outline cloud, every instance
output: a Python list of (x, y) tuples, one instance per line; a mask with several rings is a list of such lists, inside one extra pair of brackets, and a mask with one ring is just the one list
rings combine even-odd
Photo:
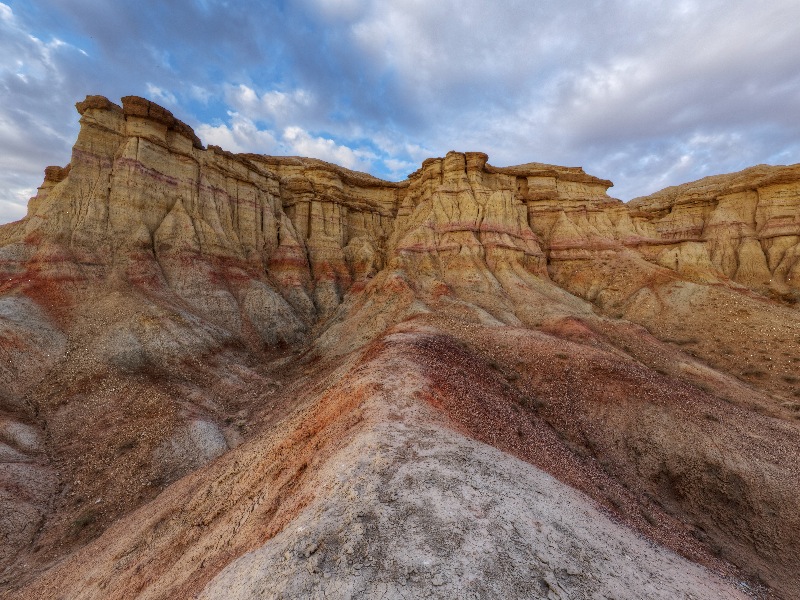
[(230, 120), (229, 124), (221, 124), (215, 125), (205, 124), (195, 127), (196, 134), (206, 143), (219, 146), (228, 151), (239, 153), (245, 152), (267, 154), (280, 152), (280, 145), (273, 132), (268, 130), (259, 129), (252, 120), (238, 113), (229, 113)]
[(42, 181), (44, 167), (53, 164), (65, 164), (69, 159), (69, 147), (76, 130), (77, 115), (69, 102), (53, 90), (70, 90), (71, 82), (61, 68), (63, 56), (82, 57), (77, 49), (57, 38), (45, 41), (31, 34), (17, 18), (13, 10), (6, 4), (0, 4), (0, 53), (5, 57), (0, 66), (0, 223), (18, 219), (25, 214), (28, 199)]
[(298, 155), (313, 157), (335, 163), (350, 169), (359, 170), (368, 170), (371, 164), (377, 157), (374, 153), (368, 150), (359, 148), (352, 148), (337, 143), (332, 139), (312, 135), (298, 127), (289, 127), (284, 130), (282, 138), (285, 145)]
[(292, 121), (302, 120), (308, 113), (313, 112), (316, 102), (312, 94), (305, 89), (297, 89), (287, 92), (276, 90), (271, 90), (264, 92), (260, 95), (253, 89), (244, 84), (240, 84), (236, 86), (230, 86), (225, 94), (226, 100), (235, 110), (253, 120), (260, 121), (265, 121), (280, 127)]
[(36, 188), (30, 187), (25, 187), (26, 181), (19, 182), (15, 182), (13, 177), (3, 177), (0, 181), (2, 182), (5, 192), (0, 199), (0, 223), (11, 222), (23, 218), (27, 212), (26, 208), (28, 200), (36, 194)]
[(404, 179), (409, 174), (418, 169), (421, 163), (395, 159), (393, 158), (389, 158), (382, 161), (384, 165), (385, 165), (389, 172), (391, 179)]
[(725, 19), (716, 19), (713, 12), (693, 17), (694, 22), (679, 23), (682, 35), (654, 44), (632, 48), (601, 64), (590, 66), (574, 77), (564, 80), (551, 108), (551, 114), (559, 124), (582, 141), (656, 136), (717, 125), (737, 126), (759, 120), (781, 120), (787, 125), (796, 123), (800, 108), (790, 99), (800, 86), (800, 75), (794, 67), (800, 59), (800, 49), (784, 32), (781, 22), (787, 15), (779, 9), (767, 8), (755, 13), (736, 10), (735, 5)]
[[(451, 148), (487, 150), (493, 162), (507, 163), (531, 160), (614, 168), (597, 174), (615, 179), (625, 198), (635, 194), (630, 183), (671, 182), (704, 175), (709, 167), (717, 171), (740, 169), (754, 161), (780, 155), (796, 161), (789, 139), (798, 132), (800, 76), (795, 66), (800, 60), (800, 47), (794, 41), (800, 33), (800, 5), (780, 0), (765, 7), (754, 2), (604, 3), (566, 2), (507, 3), (499, 10), (480, 0), (430, 3), (402, 0), (389, 5), (375, 3), (347, 30), (351, 42), (373, 71), (395, 74), (396, 96), (419, 110), (419, 119), (408, 119), (401, 128), (408, 142), (415, 140), (441, 153)], [(641, 165), (637, 157), (660, 153), (664, 177), (654, 177), (650, 165)], [(736, 139), (739, 150), (696, 141), (726, 136)], [(683, 164), (670, 158), (687, 155)]]
[(270, 129), (260, 129), (252, 119), (233, 111), (229, 115), (229, 122), (215, 125), (202, 124), (194, 129), (205, 143), (217, 145), (229, 151), (265, 154), (292, 155), (316, 158), (337, 164), (354, 170), (369, 170), (378, 156), (370, 150), (362, 148), (354, 148), (338, 143), (333, 139), (311, 134), (303, 128), (296, 126), (288, 126), (279, 134)]
[[(94, 0), (3, 0), (0, 9), (0, 200), (19, 206), (17, 190), (35, 188), (46, 164), (65, 164), (77, 127), (72, 104), (90, 92), (116, 99), (128, 93), (149, 96), (195, 127), (202, 139), (234, 151), (311, 154), (391, 178), (400, 177), (430, 155), (442, 155), (450, 149), (486, 151), (495, 165), (535, 161), (581, 166), (618, 184), (611, 191), (624, 199), (668, 185), (761, 162), (797, 162), (800, 133), (800, 5), (794, 0), (675, 0), (586, 2), (582, 0), (508, 0), (500, 4), (489, 0), (296, 0), (292, 2), (232, 2), (213, 0), (177, 2), (99, 3)], [(0, 208), (0, 221), (10, 218), (8, 209)]]
[(175, 107), (177, 104), (177, 100), (176, 95), (151, 83), (147, 83), (146, 86), (148, 97), (151, 100), (168, 107)]

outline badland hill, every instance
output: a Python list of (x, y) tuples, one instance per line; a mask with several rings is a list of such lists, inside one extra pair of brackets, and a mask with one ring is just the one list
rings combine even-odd
[(484, 153), (466, 152), (428, 160), (404, 182), (391, 183), (314, 159), (230, 153), (203, 142), (168, 111), (142, 98), (125, 97), (121, 106), (92, 95), (77, 104), (82, 126), (68, 166), (50, 168), (24, 219), (0, 227), (0, 597), (29, 599), (469, 598), (800, 598), (800, 165), (756, 167), (667, 189), (625, 204), (607, 195), (610, 182), (570, 168), (535, 163), (493, 168)]

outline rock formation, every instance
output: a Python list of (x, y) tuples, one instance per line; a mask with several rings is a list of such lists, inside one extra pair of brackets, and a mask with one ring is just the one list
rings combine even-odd
[(25, 218), (0, 230), (0, 598), (140, 598), (437, 597), (794, 598), (800, 593), (800, 166), (760, 166), (671, 188), (626, 204), (607, 196), (612, 183), (572, 168), (535, 163), (499, 168), (475, 151), (427, 160), (402, 183), (387, 182), (314, 159), (238, 154), (203, 145), (188, 125), (146, 99), (89, 97), (77, 104), (82, 126), (67, 167), (49, 167)]

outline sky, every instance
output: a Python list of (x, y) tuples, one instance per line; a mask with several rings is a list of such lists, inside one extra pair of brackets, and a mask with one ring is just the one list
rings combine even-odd
[(761, 163), (788, 164), (800, 162), (800, 2), (793, 0), (253, 0), (0, 0), (0, 224), (21, 218), (48, 165), (66, 165), (79, 127), (74, 104), (89, 94), (101, 94), (118, 103), (122, 95), (140, 95), (157, 102), (191, 125), (205, 144), (215, 144), (234, 152), (312, 156), (391, 180), (402, 180), (427, 157), (444, 155), (449, 150), (486, 152), (497, 167), (535, 161), (583, 168), (589, 173), (614, 181), (610, 194), (625, 201), (676, 184)]

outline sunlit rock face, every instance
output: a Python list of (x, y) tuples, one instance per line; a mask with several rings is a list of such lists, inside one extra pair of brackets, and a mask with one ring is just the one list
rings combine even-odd
[[(28, 217), (4, 230), (6, 270), (28, 273), (21, 265), (36, 264), (38, 277), (77, 281), (89, 278), (122, 277), (151, 292), (174, 294), (199, 314), (234, 334), (271, 344), (297, 341), (312, 324), (333, 314), (352, 285), (373, 276), (390, 263), (410, 265), (434, 285), (443, 284), (473, 295), (484, 295), (488, 304), (507, 302), (502, 311), (513, 315), (511, 291), (552, 279), (591, 301), (604, 293), (602, 281), (572, 276), (575, 264), (601, 256), (611, 257), (627, 252), (694, 282), (730, 282), (791, 301), (800, 295), (800, 224), (798, 216), (800, 170), (796, 167), (755, 167), (737, 174), (711, 177), (624, 204), (606, 195), (611, 182), (586, 175), (582, 170), (534, 163), (504, 168), (488, 166), (486, 154), (450, 152), (444, 159), (429, 159), (403, 183), (389, 183), (312, 159), (233, 155), (216, 147), (204, 148), (191, 129), (164, 109), (139, 97), (123, 97), (122, 108), (101, 97), (91, 96), (76, 106), (81, 114), (81, 130), (68, 167), (48, 167), (44, 183), (30, 205)], [(570, 281), (559, 281), (566, 268)]]
[(495, 168), (481, 152), (456, 152), (427, 160), (403, 182), (388, 182), (314, 159), (231, 153), (203, 142), (169, 111), (143, 98), (88, 97), (77, 105), (82, 125), (68, 166), (49, 168), (25, 218), (0, 230), (0, 598), (129, 598), (430, 597), (527, 598), (598, 597), (796, 598), (800, 593), (800, 311), (800, 166), (760, 166), (671, 188), (626, 204), (607, 195), (612, 183), (575, 168), (534, 163)]
[(90, 97), (78, 104), (82, 125), (70, 165), (66, 169), (49, 168), (43, 187), (31, 202), (30, 213), (12, 240), (24, 243), (53, 240), (85, 266), (76, 273), (60, 273), (74, 278), (120, 276), (154, 293), (173, 293), (198, 313), (238, 336), (254, 335), (266, 343), (297, 341), (309, 325), (334, 310), (354, 279), (374, 267), (361, 255), (371, 255), (380, 267), (380, 246), (388, 235), (399, 187), (313, 160), (236, 156), (214, 147), (205, 150), (191, 130), (164, 109), (141, 98), (125, 97), (122, 108), (101, 97)]

